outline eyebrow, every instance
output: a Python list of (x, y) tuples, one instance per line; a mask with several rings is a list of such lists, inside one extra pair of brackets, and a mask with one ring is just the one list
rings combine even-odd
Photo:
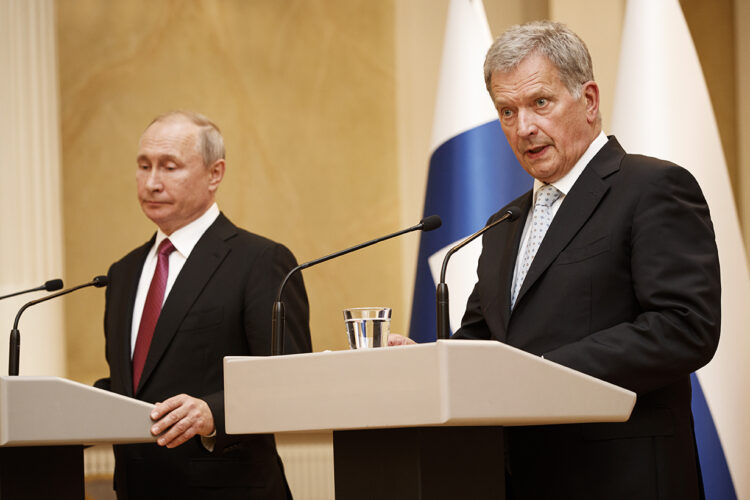
[[(178, 158), (173, 155), (169, 154), (162, 154), (157, 156), (157, 162), (171, 161), (175, 163), (179, 163)], [(150, 161), (149, 155), (141, 154), (136, 157), (136, 162), (145, 161)]]

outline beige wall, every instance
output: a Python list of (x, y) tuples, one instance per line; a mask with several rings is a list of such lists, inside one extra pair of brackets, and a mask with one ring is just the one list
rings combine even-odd
[(739, 193), (738, 202), (745, 241), (745, 247), (750, 249), (750, 97), (747, 92), (750, 87), (750, 36), (750, 2), (736, 0), (734, 7), (735, 57), (735, 65), (736, 71), (734, 104), (737, 118), (737, 176), (738, 180), (736, 189)]
[[(399, 196), (396, 170), (393, 9), (391, 1), (343, 0), (320, 2), (236, 1), (140, 1), (60, 0), (57, 7), (62, 127), (64, 221), (66, 229), (65, 279), (74, 284), (106, 271), (109, 264), (149, 238), (154, 229), (138, 209), (134, 190), (135, 154), (138, 137), (153, 115), (175, 108), (198, 109), (213, 118), (224, 131), (228, 153), (228, 171), (219, 193), (219, 205), (236, 224), (287, 244), (302, 262), (398, 228), (399, 224)], [(345, 306), (401, 304), (400, 247), (389, 242), (304, 272), (311, 306), (315, 350), (345, 348), (341, 311)], [(106, 374), (102, 329), (103, 293), (80, 293), (66, 300), (69, 378), (88, 382)], [(393, 325), (403, 330), (404, 318), (396, 312)]]
[[(134, 155), (138, 137), (152, 116), (175, 107), (204, 111), (223, 128), (228, 148), (228, 173), (220, 191), (219, 205), (236, 224), (286, 243), (302, 262), (416, 222), (421, 217), (437, 78), (448, 0), (327, 0), (311, 1), (239, 0), (153, 1), (56, 0), (61, 104), (66, 281), (72, 284), (105, 272), (109, 264), (149, 237), (153, 228), (138, 209), (134, 192)], [(340, 309), (355, 305), (388, 305), (394, 307), (393, 330), (404, 332), (408, 326), (418, 235), (409, 235), (303, 272), (310, 297), (315, 350), (345, 348)], [(747, 67), (734, 43), (747, 45), (748, 12), (740, 2), (681, 0), (705, 70), (731, 172), (740, 204), (750, 185), (750, 154), (739, 154), (749, 133), (735, 104)], [(547, 16), (567, 23), (582, 35), (591, 50), (600, 87), (605, 130), (610, 119), (625, 0), (483, 0), (494, 36), (510, 25)], [(69, 376), (87, 383), (106, 373), (102, 332), (103, 294), (97, 291), (70, 296), (65, 303)]]

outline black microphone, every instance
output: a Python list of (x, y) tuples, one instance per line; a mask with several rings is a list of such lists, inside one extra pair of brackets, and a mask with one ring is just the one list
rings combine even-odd
[(281, 299), (282, 293), (285, 286), (290, 277), (298, 271), (374, 244), (406, 233), (418, 230), (427, 231), (431, 231), (440, 227), (442, 222), (438, 215), (432, 215), (422, 219), (418, 224), (406, 229), (355, 246), (315, 260), (301, 264), (291, 270), (286, 276), (279, 287), (276, 301), (273, 306), (272, 317), (272, 355), (277, 355), (282, 354), (283, 348), (284, 322), (284, 305)]
[(23, 305), (18, 312), (14, 322), (10, 337), (9, 368), (9, 376), (17, 376), (19, 372), (20, 354), (20, 333), (18, 326), (21, 314), (30, 306), (67, 294), (82, 288), (91, 286), (98, 287), (106, 287), (109, 283), (107, 276), (97, 276), (90, 282), (67, 289), (29, 302)]
[(507, 220), (510, 221), (517, 219), (521, 212), (519, 208), (511, 205), (501, 217), (481, 229), (468, 237), (461, 242), (450, 249), (444, 258), (440, 276), (440, 281), (437, 286), (436, 296), (437, 308), (437, 339), (448, 339), (450, 335), (449, 316), (449, 295), (447, 283), (445, 281), (445, 277), (448, 261), (452, 255), (454, 253), (481, 235), (488, 230)]
[(60, 290), (63, 286), (63, 281), (60, 279), (54, 279), (46, 282), (41, 286), (17, 292), (2, 296), (0, 296), (0, 300), (8, 298), (27, 293), (44, 290), (49, 291), (53, 291)]

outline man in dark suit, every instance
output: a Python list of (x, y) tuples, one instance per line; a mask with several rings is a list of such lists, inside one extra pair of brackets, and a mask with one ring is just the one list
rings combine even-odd
[[(511, 28), (495, 41), (485, 59), (485, 79), (504, 132), (522, 167), (535, 179), (533, 190), (508, 204), (521, 207), (521, 217), (486, 232), (478, 268), (478, 281), (469, 299), (462, 325), (453, 338), (497, 340), (638, 393), (636, 405), (628, 422), (506, 428), (507, 483), (509, 499), (665, 499), (684, 500), (701, 498), (703, 493), (692, 422), (690, 374), (708, 362), (717, 348), (720, 324), (720, 289), (718, 256), (709, 211), (699, 186), (687, 170), (665, 161), (626, 153), (614, 137), (607, 138), (601, 131), (598, 85), (594, 82), (590, 55), (582, 40), (561, 23), (537, 22)], [(489, 222), (506, 213), (503, 207)]]
[[(98, 381), (96, 386), (155, 404), (151, 432), (158, 437), (156, 444), (115, 445), (115, 488), (119, 498), (136, 499), (156, 498), (279, 499), (291, 497), (272, 435), (226, 435), (224, 426), (223, 357), (229, 355), (270, 355), (271, 311), (275, 293), (285, 274), (297, 264), (292, 253), (282, 245), (235, 227), (217, 208), (214, 197), (225, 171), (223, 139), (217, 127), (204, 116), (189, 112), (172, 112), (154, 119), (140, 139), (136, 176), (138, 196), (144, 214), (159, 227), (152, 239), (110, 267), (105, 316), (106, 355), (110, 370), (109, 378)], [(285, 353), (311, 351), (307, 298), (302, 280), (296, 277), (285, 290), (287, 328)]]
[(522, 208), (520, 218), (486, 234), (478, 267), (478, 279), (456, 338), (495, 339), (638, 393), (637, 403), (628, 422), (518, 428), (507, 431), (511, 491), (516, 498), (697, 499), (703, 495), (690, 410), (690, 374), (711, 360), (718, 343), (720, 322), (719, 262), (708, 207), (694, 178), (683, 168), (654, 158), (626, 154), (615, 138), (602, 134), (598, 91), (586, 45), (569, 28), (556, 23), (540, 22), (512, 28), (495, 41), (485, 60), (485, 78), (504, 132), (522, 167), (535, 178), (534, 189), (511, 203)]

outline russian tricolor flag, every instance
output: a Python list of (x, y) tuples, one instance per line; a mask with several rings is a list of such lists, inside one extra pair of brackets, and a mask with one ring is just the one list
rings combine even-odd
[[(439, 214), (444, 222), (440, 231), (422, 233), (421, 238), (409, 336), (417, 342), (435, 341), (436, 335), (435, 291), (443, 256), (454, 244), (482, 227), (490, 216), (504, 205), (531, 188), (533, 180), (520, 167), (503, 134), (494, 107), (485, 87), (482, 69), (486, 52), (491, 44), (492, 39), (481, 0), (452, 0), (449, 9), (438, 88), (432, 140), (432, 153), (429, 169), (424, 215)], [(450, 314), (452, 331), (457, 330), (469, 295), (477, 279), (476, 266), (481, 247), (481, 238), (452, 256), (446, 279), (450, 292)]]
[(722, 286), (722, 319), (720, 344), (714, 359), (693, 377), (693, 409), (697, 442), (707, 500), (750, 499), (750, 364), (747, 357), (750, 353), (749, 316), (750, 281), (743, 242), (717, 126), (701, 67), (684, 17), (677, 0), (629, 0), (624, 25), (612, 127), (612, 131), (627, 151), (662, 158), (686, 167), (698, 180), (710, 207), (719, 250)]

